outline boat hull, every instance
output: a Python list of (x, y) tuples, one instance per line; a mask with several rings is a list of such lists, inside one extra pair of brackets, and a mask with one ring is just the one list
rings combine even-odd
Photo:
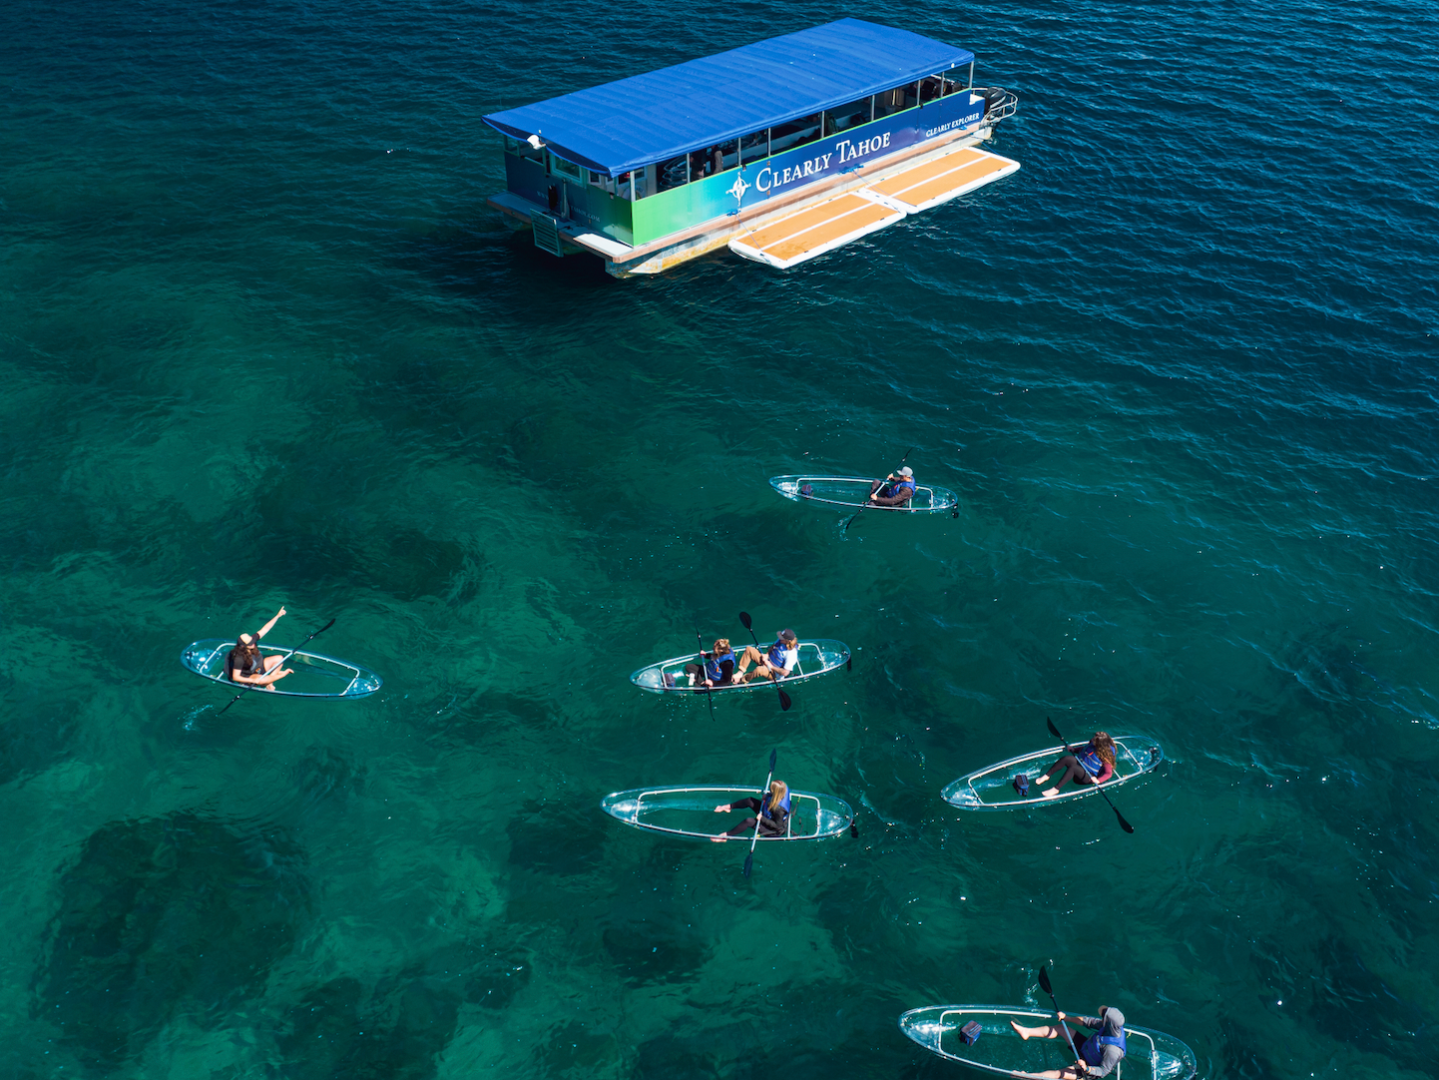
[[(900, 1016), (899, 1025), (904, 1034), (934, 1054), (978, 1069), (1005, 1076), (1028, 1077), (1074, 1064), (1064, 1039), (1020, 1039), (1009, 1026), (1010, 1019), (1031, 1028), (1054, 1020), (1053, 1013), (1033, 1009), (990, 1005), (939, 1005), (910, 1010)], [(1188, 1080), (1197, 1074), (1197, 1060), (1192, 1050), (1180, 1040), (1161, 1032), (1125, 1025), (1127, 1051), (1121, 1067), (1124, 1076), (1146, 1080)], [(973, 1045), (965, 1044), (958, 1030), (971, 1020), (980, 1023), (983, 1032)]]
[[(716, 785), (634, 789), (610, 794), (602, 800), (601, 809), (623, 823), (647, 831), (707, 840), (736, 823), (735, 816), (746, 811), (735, 811), (728, 819), (715, 814), (715, 806), (759, 796), (760, 792), (754, 787)], [(842, 835), (854, 820), (853, 810), (844, 800), (831, 795), (791, 790), (790, 834), (782, 836), (760, 836), (761, 842), (823, 839)]]
[(866, 503), (873, 480), (866, 478), (796, 475), (770, 477), (769, 483), (780, 495), (797, 502), (814, 503), (852, 509), (868, 506), (871, 510), (907, 513), (928, 513), (952, 511), (958, 506), (958, 498), (955, 492), (942, 487), (918, 486), (908, 506), (883, 506)]
[[(297, 698), (347, 700), (369, 696), (381, 687), (382, 681), (377, 674), (344, 661), (314, 653), (296, 651), (285, 660), (285, 665), (295, 672), (274, 685), (273, 691), (255, 687), (254, 693)], [(188, 645), (181, 655), (181, 663), (194, 674), (238, 691), (244, 687), (225, 678), (224, 669), (226, 657), (235, 644), (234, 640), (204, 639)], [(266, 656), (285, 656), (290, 650), (262, 645), (260, 651)]]
[(1156, 741), (1144, 736), (1114, 736), (1116, 747), (1116, 766), (1114, 775), (1102, 785), (1071, 785), (1057, 796), (1045, 800), (1032, 786), (1030, 799), (1021, 799), (1012, 786), (1013, 777), (1021, 771), (1032, 781), (1065, 752), (1064, 746), (1054, 746), (1006, 760), (961, 777), (943, 789), (942, 796), (950, 804), (965, 810), (1001, 810), (1062, 803), (1112, 789), (1153, 771), (1164, 759), (1162, 749)]
[[(812, 679), (847, 665), (851, 654), (845, 643), (832, 639), (816, 639), (801, 642), (798, 663), (792, 675), (780, 681), (779, 685), (785, 687)], [(690, 685), (684, 669), (685, 665), (700, 662), (699, 654), (687, 654), (644, 667), (631, 674), (631, 681), (640, 689), (655, 693), (694, 694), (705, 692), (702, 685), (699, 690)], [(728, 694), (774, 688), (775, 683), (769, 680), (757, 680), (750, 683), (715, 687), (706, 692), (716, 694)]]

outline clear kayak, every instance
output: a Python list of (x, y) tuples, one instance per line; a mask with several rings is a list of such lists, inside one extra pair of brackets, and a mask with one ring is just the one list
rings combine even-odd
[[(1102, 785), (1072, 784), (1053, 798), (1043, 798), (1032, 782), (1066, 752), (1063, 746), (1055, 746), (1006, 760), (969, 774), (943, 788), (942, 797), (957, 808), (973, 810), (999, 810), (1061, 803), (1111, 789), (1152, 771), (1163, 759), (1163, 752), (1156, 741), (1147, 736), (1114, 736), (1116, 747), (1115, 773)], [(1021, 772), (1031, 781), (1030, 797), (1022, 799), (1013, 786), (1013, 778)]]
[[(623, 823), (645, 830), (673, 835), (708, 839), (737, 823), (737, 816), (746, 811), (735, 811), (727, 817), (715, 814), (715, 806), (761, 795), (754, 786), (690, 786), (662, 788), (640, 788), (609, 794), (602, 801), (601, 808)], [(810, 840), (839, 836), (848, 829), (854, 817), (851, 806), (836, 796), (791, 790), (791, 814), (788, 820), (789, 831), (783, 836), (761, 836), (759, 841)]]
[(918, 486), (908, 504), (903, 506), (881, 506), (866, 503), (873, 480), (866, 478), (790, 475), (773, 477), (769, 481), (776, 491), (785, 497), (798, 502), (810, 502), (856, 509), (869, 504), (869, 509), (918, 513), (938, 512), (954, 510), (958, 504), (958, 498), (954, 491), (940, 487)]
[[(382, 681), (378, 675), (344, 661), (297, 650), (283, 664), (295, 672), (274, 684), (273, 692), (256, 687), (253, 692), (257, 694), (273, 693), (277, 696), (329, 699), (352, 699), (368, 696), (380, 688)], [(181, 663), (199, 676), (238, 690), (244, 685), (232, 682), (225, 675), (225, 658), (236, 643), (232, 640), (208, 639), (193, 642), (182, 651)], [(288, 649), (260, 645), (264, 656), (285, 656)]]
[[(909, 1010), (899, 1018), (899, 1027), (910, 1039), (939, 1056), (976, 1068), (1005, 1076), (1028, 1077), (1073, 1065), (1073, 1057), (1064, 1038), (1023, 1040), (1010, 1028), (1010, 1019), (1030, 1028), (1055, 1020), (1053, 1013), (1033, 1009), (988, 1005), (941, 1005)], [(1129, 1080), (1187, 1080), (1197, 1074), (1197, 1060), (1192, 1050), (1181, 1041), (1162, 1032), (1125, 1025), (1127, 1050), (1119, 1071)], [(971, 1021), (979, 1023), (983, 1031), (973, 1044), (965, 1044), (959, 1029)]]
[[(798, 662), (789, 676), (779, 681), (779, 685), (784, 687), (813, 678), (849, 664), (851, 652), (843, 642), (831, 639), (815, 639), (800, 643)], [(687, 664), (702, 663), (698, 653), (672, 658), (637, 670), (630, 677), (632, 682), (641, 689), (657, 693), (689, 693), (706, 692), (702, 682), (696, 688), (684, 670)], [(736, 683), (712, 688), (711, 693), (731, 693), (749, 690), (772, 689), (776, 683), (767, 679), (757, 679), (749, 683)]]

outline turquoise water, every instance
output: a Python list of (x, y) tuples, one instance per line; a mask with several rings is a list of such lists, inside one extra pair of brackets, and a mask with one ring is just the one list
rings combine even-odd
[[(719, 255), (652, 279), (612, 282), (593, 261), (550, 259), (484, 205), (501, 183), (499, 144), (480, 114), (843, 15), (822, 5), (173, 4), (103, 6), (16, 2), (0, 10), (0, 386), (0, 810), (5, 820), (0, 1031), (12, 1075), (27, 1077), (759, 1077), (969, 1075), (905, 1040), (894, 1024), (903, 1009), (940, 1002), (1044, 1003), (1033, 974), (1046, 963), (1067, 1011), (1109, 1004), (1192, 1045), (1206, 1077), (1434, 1076), (1439, 935), (1436, 477), (1435, 5), (875, 5), (860, 14), (974, 48), (981, 77), (1021, 95), (992, 147), (1024, 163), (1016, 176), (783, 276)], [(597, 808), (605, 792), (647, 784), (762, 782), (771, 748), (794, 786), (839, 794), (859, 810), (859, 839), (763, 847), (746, 882), (741, 847), (669, 841), (622, 827)], [(1047, 744), (1046, 714), (1074, 739), (1100, 727), (1158, 737), (1169, 763), (1113, 794), (1134, 836), (1096, 799), (1014, 815), (960, 813), (937, 794), (961, 773)], [(628, 672), (720, 633), (745, 642), (740, 609), (760, 631), (845, 639), (855, 667), (796, 688), (791, 712), (763, 693), (706, 705), (638, 693)], [(178, 666), (186, 642), (251, 629), (284, 603), (280, 644), (337, 620), (313, 647), (375, 668), (385, 689), (353, 705), (229, 697)], [(835, 515), (778, 499), (765, 478), (805, 470), (882, 473), (908, 450), (919, 477), (961, 492), (959, 519)]]

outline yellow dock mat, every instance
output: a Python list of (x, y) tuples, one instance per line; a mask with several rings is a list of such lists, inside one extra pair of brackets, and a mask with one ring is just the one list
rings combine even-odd
[(862, 189), (823, 202), (776, 221), (768, 222), (752, 232), (730, 239), (729, 248), (742, 256), (782, 269), (792, 266), (902, 220), (906, 211), (870, 198)]
[(926, 210), (1008, 175), (1019, 169), (1018, 161), (973, 148), (966, 148), (929, 161), (870, 185), (866, 190), (879, 197), (881, 201), (910, 213)]

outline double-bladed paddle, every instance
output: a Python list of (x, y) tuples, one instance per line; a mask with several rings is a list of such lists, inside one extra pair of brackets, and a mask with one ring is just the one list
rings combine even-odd
[(771, 783), (775, 770), (777, 758), (777, 749), (772, 749), (769, 768), (769, 776), (760, 795), (760, 806), (756, 813), (756, 821), (755, 832), (752, 838), (751, 847), (743, 867), (743, 874), (745, 878), (749, 878), (751, 874), (755, 847), (758, 839), (764, 810), (765, 799), (769, 797)]
[[(1126, 833), (1133, 834), (1134, 828), (1117, 809), (1104, 791), (1100, 784), (1100, 793), (1113, 810), (1120, 825)], [(1077, 759), (1077, 755), (1065, 738), (1059, 731), (1050, 718), (1046, 717), (1048, 728), (1053, 735), (1061, 740), (1066, 751)]]
[[(337, 619), (332, 618), (328, 623), (312, 633), (301, 642), (299, 646), (292, 649), (282, 657), (280, 663), (276, 665), (277, 669), (283, 666), (284, 662), (292, 656), (305, 644), (331, 627)], [(249, 690), (254, 689), (256, 684), (246, 684), (245, 686), (217, 715), (221, 715)]]
[[(853, 522), (870, 504), (868, 500), (873, 498), (872, 494), (855, 514), (851, 518), (846, 521), (842, 527), (842, 534), (846, 532), (848, 528)], [(895, 470), (892, 470), (890, 475), (899, 468), (903, 466), (904, 462), (916, 447), (912, 446), (906, 453)]]
[(1051, 997), (1051, 1001), (1055, 1008), (1056, 1020), (1064, 1034), (1075, 1060), (1079, 1061), (1079, 1055), (1074, 1045), (1067, 1025), (1061, 1017), (1048, 975), (1046, 967), (1042, 966), (1038, 973), (1038, 977), (1041, 988), (1047, 995)]
[[(748, 612), (740, 611), (739, 617), (746, 630), (750, 632), (756, 648), (759, 648), (757, 636), (753, 633), (752, 620)], [(779, 686), (776, 678), (775, 683), (777, 688), (782, 711), (788, 711), (792, 704), (792, 698)]]
[[(700, 651), (699, 657), (701, 666), (702, 679), (707, 677), (707, 673), (704, 670), (704, 661), (703, 640), (697, 628), (696, 630), (697, 643)], [(714, 714), (713, 701), (710, 695), (711, 687), (706, 685), (702, 688), (705, 693), (709, 709), (709, 713), (713, 722)]]

